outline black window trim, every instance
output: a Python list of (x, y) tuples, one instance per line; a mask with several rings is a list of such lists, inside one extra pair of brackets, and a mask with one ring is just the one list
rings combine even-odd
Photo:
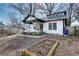
[(53, 24), (53, 30), (57, 30), (57, 23), (55, 21)]
[(52, 25), (54, 24), (50, 23), (49, 24), (49, 30), (52, 30), (53, 29)]

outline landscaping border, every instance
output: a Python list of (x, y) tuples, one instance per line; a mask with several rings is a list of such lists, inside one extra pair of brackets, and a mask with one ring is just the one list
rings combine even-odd
[(31, 35), (25, 35), (22, 34), (18, 36), (23, 36), (33, 38), (40, 38), (46, 36), (46, 35), (35, 36)]
[[(56, 52), (56, 49), (59, 43), (59, 41), (55, 41), (55, 44), (54, 45), (52, 45), (52, 48), (49, 51), (47, 55), (47, 56), (51, 56), (54, 55), (55, 52)], [(37, 56), (31, 52), (26, 49), (23, 49), (21, 54), (22, 54), (22, 56)], [(33, 45), (31, 47), (37, 44), (37, 43), (42, 42), (40, 41)], [(30, 47), (28, 49), (29, 49)], [(45, 39), (44, 39), (45, 40)], [(43, 40), (42, 41), (43, 41)]]

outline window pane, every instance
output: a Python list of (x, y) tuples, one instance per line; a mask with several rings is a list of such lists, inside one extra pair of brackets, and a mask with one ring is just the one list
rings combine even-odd
[(49, 30), (52, 30), (52, 23), (49, 23)]
[(53, 23), (53, 30), (56, 30), (57, 28), (57, 24), (55, 23)]

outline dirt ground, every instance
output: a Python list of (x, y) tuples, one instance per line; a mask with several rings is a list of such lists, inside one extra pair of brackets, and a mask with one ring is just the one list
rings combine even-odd
[(67, 40), (59, 40), (60, 45), (59, 45), (55, 54), (55, 56), (79, 56), (79, 39), (75, 37), (70, 37), (72, 38), (68, 38)]
[(27, 49), (28, 48), (37, 42), (41, 41), (43, 39), (38, 39), (25, 37), (21, 36), (23, 37), (19, 36), (9, 41), (8, 42), (8, 47), (4, 50), (0, 52), (0, 55), (5, 56), (20, 56), (21, 54), (22, 49)]
[(59, 41), (59, 44), (57, 50), (56, 48), (55, 56), (79, 56), (79, 37), (77, 36), (78, 37), (72, 36), (67, 37), (59, 36), (61, 37), (55, 36), (54, 35), (54, 39), (51, 35), (47, 36), (49, 37), (49, 39), (53, 40), (51, 39), (52, 37), (55, 41), (55, 39)]
[(28, 49), (28, 51), (32, 52), (33, 53), (38, 56), (46, 56), (51, 48), (52, 48), (55, 43), (55, 41), (53, 40), (42, 40), (42, 41), (33, 46)]
[(0, 38), (8, 36), (9, 35), (1, 34), (0, 33)]
[(59, 44), (60, 43), (56, 51), (55, 56), (70, 56), (75, 55), (75, 56), (79, 55), (79, 37), (66, 37), (54, 35), (46, 35), (46, 36), (38, 39), (25, 37), (26, 36), (19, 36), (9, 41), (8, 42), (9, 45), (8, 46), (5, 50), (1, 51), (0, 54), (2, 56), (20, 56), (21, 54), (22, 49), (27, 49), (37, 43), (45, 39), (48, 40), (59, 40)]

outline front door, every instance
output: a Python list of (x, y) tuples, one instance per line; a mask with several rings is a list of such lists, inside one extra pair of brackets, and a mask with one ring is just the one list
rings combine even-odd
[(64, 26), (63, 31), (64, 36), (65, 35), (68, 35), (68, 28), (67, 30)]

